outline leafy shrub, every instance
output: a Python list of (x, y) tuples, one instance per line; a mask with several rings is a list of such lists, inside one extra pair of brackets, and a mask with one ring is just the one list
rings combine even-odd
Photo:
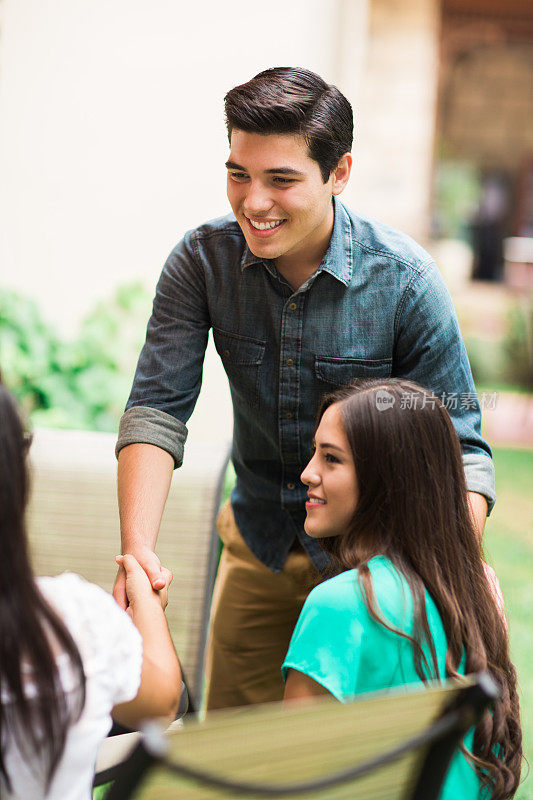
[(79, 335), (74, 341), (63, 341), (52, 326), (43, 319), (35, 302), (10, 290), (0, 290), (0, 366), (3, 378), (34, 423), (41, 426), (115, 431), (130, 389), (137, 357), (143, 342), (146, 323), (150, 310), (150, 297), (140, 283), (119, 287), (111, 299), (99, 303), (81, 324)]
[(433, 233), (436, 238), (443, 238), (460, 239), (464, 241), (470, 241), (469, 224), (476, 211), (480, 193), (480, 183), (477, 168), (471, 163), (451, 160), (442, 155), (436, 166), (434, 192), (434, 206)]
[(503, 349), (507, 363), (507, 375), (510, 381), (530, 390), (533, 390), (533, 306), (526, 301), (520, 305), (516, 304), (509, 309), (507, 317), (507, 329), (503, 344)]
[(476, 385), (499, 387), (505, 390), (533, 390), (533, 308), (525, 301), (520, 304), (514, 302), (508, 307), (502, 320), (503, 333), (498, 338), (472, 334), (464, 339)]

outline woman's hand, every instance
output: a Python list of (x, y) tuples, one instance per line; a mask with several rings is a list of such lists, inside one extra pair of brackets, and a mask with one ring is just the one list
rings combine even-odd
[(167, 603), (167, 588), (172, 579), (171, 571), (161, 568), (165, 586), (157, 592), (152, 587), (152, 582), (141, 563), (131, 554), (116, 556), (116, 561), (120, 566), (120, 572), (124, 574), (125, 592), (127, 596), (128, 605), (126, 610), (142, 637), (142, 663), (141, 680), (137, 696), (131, 701), (117, 705), (113, 709), (113, 717), (127, 727), (134, 729), (144, 720), (153, 717), (166, 717), (171, 720), (175, 717), (179, 702), (181, 682), (181, 670), (164, 614), (164, 609)]
[(508, 629), (507, 620), (506, 621), (504, 598), (499, 581), (493, 568), (483, 561), (484, 572), (497, 607), (505, 623), (506, 629)]
[(168, 589), (173, 577), (171, 571), (164, 567), (160, 567), (165, 585), (158, 591), (152, 590), (152, 584), (146, 572), (133, 555), (129, 554), (117, 555), (115, 561), (122, 567), (125, 572), (126, 578), (126, 592), (128, 603), (127, 611), (132, 615), (133, 608), (137, 603), (150, 602), (156, 595), (164, 611), (168, 602)]

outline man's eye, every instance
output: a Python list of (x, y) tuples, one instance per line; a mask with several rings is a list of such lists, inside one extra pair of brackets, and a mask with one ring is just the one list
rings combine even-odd
[(294, 183), (294, 179), (290, 178), (286, 178), (279, 176), (275, 176), (273, 179), (274, 182), (281, 185), (288, 185)]
[(242, 172), (229, 172), (230, 176), (233, 180), (238, 181), (242, 181), (247, 179), (247, 174)]

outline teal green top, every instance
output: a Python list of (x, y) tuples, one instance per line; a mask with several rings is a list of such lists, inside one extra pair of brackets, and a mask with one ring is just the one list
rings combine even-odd
[[(388, 630), (370, 616), (364, 602), (356, 570), (350, 570), (317, 586), (308, 596), (296, 625), (282, 669), (284, 680), (290, 667), (307, 675), (322, 685), (340, 702), (349, 702), (360, 694), (411, 684), (422, 683), (415, 670), (412, 646), (408, 640)], [(386, 621), (399, 630), (412, 634), (413, 622), (413, 599), (407, 582), (386, 557), (378, 556), (368, 562), (378, 608)], [(474, 769), (462, 754), (458, 753), (452, 762), (439, 800), (475, 800), (491, 796), (480, 789), (480, 783)], [(426, 611), (437, 657), (440, 677), (445, 676), (446, 639), (440, 615), (434, 602), (426, 590)], [(464, 738), (467, 748), (472, 748), (473, 730)], [(433, 664), (426, 646), (424, 650), (429, 665)], [(460, 665), (459, 672), (464, 672), (464, 665)]]

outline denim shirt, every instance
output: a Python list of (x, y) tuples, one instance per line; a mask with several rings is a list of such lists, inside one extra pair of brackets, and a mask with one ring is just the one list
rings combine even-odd
[(452, 301), (440, 274), (430, 256), (410, 238), (378, 222), (353, 214), (333, 197), (335, 216), (329, 248), (319, 267), (296, 292), (278, 272), (274, 262), (256, 257), (249, 249), (233, 215), (209, 222), (187, 233), (168, 258), (158, 283), (152, 312), (129, 399), (121, 421), (117, 450), (136, 441), (154, 444), (168, 451), (180, 466), (187, 433), (186, 426), (200, 391), (204, 353), (210, 329), (229, 380), (234, 412), (233, 459), (237, 480), (231, 498), (237, 524), (250, 549), (270, 569), (280, 572), (296, 534), (320, 570), (328, 561), (317, 542), (304, 533), (306, 487), (298, 479), (310, 456), (317, 411), (322, 394), (361, 379), (396, 376), (414, 380), (438, 395), (468, 396), (469, 403), (448, 408), (461, 442), (468, 489), (485, 495), (491, 506), (495, 498), (491, 450), (480, 434), (481, 413)]

